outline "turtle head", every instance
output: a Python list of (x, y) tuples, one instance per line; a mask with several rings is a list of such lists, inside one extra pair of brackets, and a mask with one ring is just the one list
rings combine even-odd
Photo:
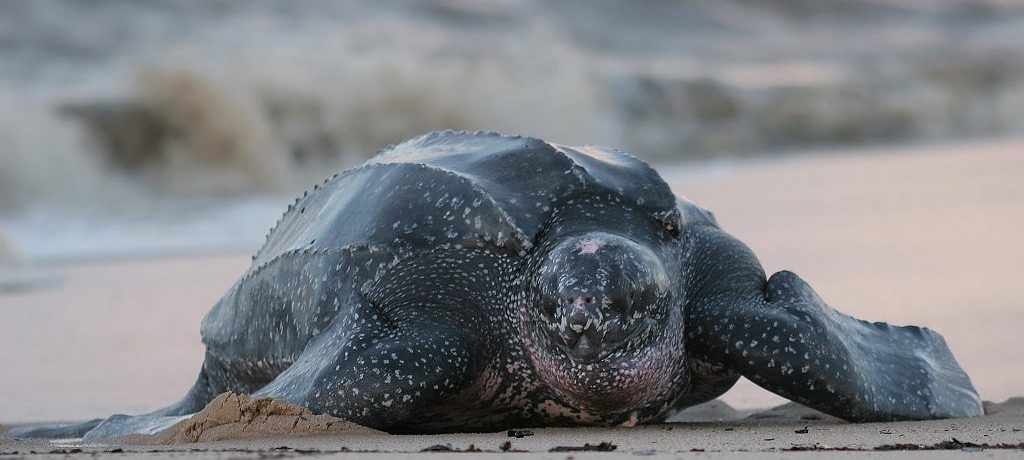
[(661, 262), (652, 250), (632, 240), (621, 236), (603, 233), (589, 233), (565, 239), (558, 244), (541, 264), (537, 274), (541, 313), (550, 339), (568, 358), (581, 363), (596, 362), (629, 345), (633, 345), (652, 324), (650, 319), (666, 306), (664, 300), (669, 292), (669, 277)]
[(682, 347), (673, 339), (681, 335), (681, 309), (673, 309), (672, 277), (657, 249), (627, 236), (600, 232), (589, 232), (562, 238), (543, 254), (533, 275), (534, 302), (528, 308), (525, 334), (529, 340), (531, 357), (541, 377), (568, 402), (593, 412), (610, 412), (643, 405), (655, 398), (655, 394), (670, 386), (665, 383), (677, 375), (676, 368), (682, 364)]

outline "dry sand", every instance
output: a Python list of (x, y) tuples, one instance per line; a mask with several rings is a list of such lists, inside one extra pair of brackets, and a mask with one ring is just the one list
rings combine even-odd
[[(864, 319), (926, 325), (942, 332), (985, 399), (999, 401), (1024, 392), (1024, 290), (1020, 290), (1020, 261), (1024, 259), (1024, 179), (1024, 140), (1010, 140), (937, 147), (900, 148), (843, 154), (797, 156), (771, 162), (658, 168), (677, 191), (714, 210), (722, 226), (751, 246), (769, 270), (790, 269), (805, 277), (832, 306)], [(202, 315), (248, 265), (247, 253), (215, 256), (121, 261), (60, 267), (67, 281), (52, 289), (0, 295), (0, 362), (5, 372), (0, 384), (0, 422), (82, 419), (114, 413), (141, 413), (177, 400), (191, 384), (203, 356), (197, 328)], [(709, 451), (685, 456), (716, 456), (711, 451), (783, 449), (803, 445), (870, 447), (903, 443), (928, 445), (951, 440), (991, 444), (1024, 442), (1024, 412), (1014, 409), (976, 419), (910, 423), (854, 425), (822, 421), (790, 422), (755, 420), (644, 427), (637, 429), (535, 429), (535, 436), (512, 440), (512, 448), (531, 450), (529, 455), (584, 458), (600, 453), (546, 453), (551, 446), (612, 442), (620, 451), (668, 457), (697, 448)], [(289, 446), (290, 450), (257, 453), (220, 451), (203, 454), (211, 458), (301, 455), (294, 449), (416, 451), (437, 443), (494, 450), (509, 438), (500, 433), (436, 436), (359, 435), (319, 438), (231, 441), (202, 445), (204, 449), (250, 449)], [(768, 407), (781, 401), (746, 382), (723, 398), (737, 408)], [(4, 440), (0, 450), (50, 452), (53, 446)], [(1020, 451), (986, 450), (985, 455), (1020, 457)], [(802, 455), (806, 453), (776, 451), (766, 457)]]

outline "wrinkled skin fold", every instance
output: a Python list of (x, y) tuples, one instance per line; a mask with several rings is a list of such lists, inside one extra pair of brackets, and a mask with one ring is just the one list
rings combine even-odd
[(767, 277), (752, 251), (722, 230), (709, 212), (675, 194), (649, 165), (627, 154), (609, 149), (561, 146), (536, 139), (487, 133), (437, 132), (383, 150), (363, 166), (338, 174), (298, 199), (275, 226), (247, 272), (209, 312), (201, 328), (207, 355), (195, 385), (179, 403), (142, 416), (118, 415), (73, 425), (20, 428), (15, 436), (103, 438), (131, 433), (155, 433), (195, 412), (224, 390), (273, 397), (389, 432), (486, 431), (525, 426), (630, 425), (661, 420), (671, 412), (715, 398), (729, 389), (741, 375), (780, 395), (848, 421), (917, 420), (981, 415), (981, 400), (940, 335), (926, 328), (864, 322), (830, 308), (799, 276), (785, 271)]

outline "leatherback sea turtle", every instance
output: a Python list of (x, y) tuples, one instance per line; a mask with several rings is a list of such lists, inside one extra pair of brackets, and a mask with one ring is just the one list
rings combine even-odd
[(754, 253), (719, 227), (711, 213), (677, 196), (648, 164), (626, 153), (605, 148), (561, 146), (533, 138), (448, 131), (427, 134), (385, 149), (360, 167), (335, 175), (297, 200), (283, 215), (248, 270), (204, 318), (201, 334), (208, 350), (196, 384), (180, 403), (146, 416), (118, 416), (67, 427), (26, 429), (20, 434), (50, 436), (87, 433), (94, 437), (156, 430), (200, 409), (220, 392), (231, 391), (278, 398), (392, 433), (496, 430), (515, 426), (628, 425), (658, 420), (671, 411), (713, 399), (728, 390), (741, 375), (782, 396), (849, 421), (915, 420), (979, 415), (983, 412), (978, 394), (939, 334), (925, 328), (865, 322), (831, 309), (798, 275), (782, 271), (767, 278)]

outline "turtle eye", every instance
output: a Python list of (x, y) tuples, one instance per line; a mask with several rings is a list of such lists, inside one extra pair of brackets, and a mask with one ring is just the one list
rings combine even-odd
[(633, 304), (635, 300), (636, 296), (634, 291), (630, 290), (627, 294), (625, 300), (625, 305), (624, 312), (629, 313), (633, 308)]
[(673, 238), (678, 239), (681, 233), (679, 227), (676, 222), (672, 221), (664, 223), (664, 228), (669, 235)]
[(652, 290), (648, 288), (642, 288), (640, 289), (631, 291), (628, 297), (628, 302), (629, 306), (625, 313), (632, 314), (638, 312), (646, 312), (656, 300), (656, 297)]
[(659, 216), (658, 220), (661, 224), (662, 228), (674, 239), (679, 239), (681, 235), (681, 229), (683, 222), (683, 217), (678, 207), (667, 213), (667, 214)]
[(545, 315), (549, 318), (553, 318), (557, 312), (558, 306), (558, 299), (552, 299), (550, 300), (546, 299), (541, 302), (541, 309)]

